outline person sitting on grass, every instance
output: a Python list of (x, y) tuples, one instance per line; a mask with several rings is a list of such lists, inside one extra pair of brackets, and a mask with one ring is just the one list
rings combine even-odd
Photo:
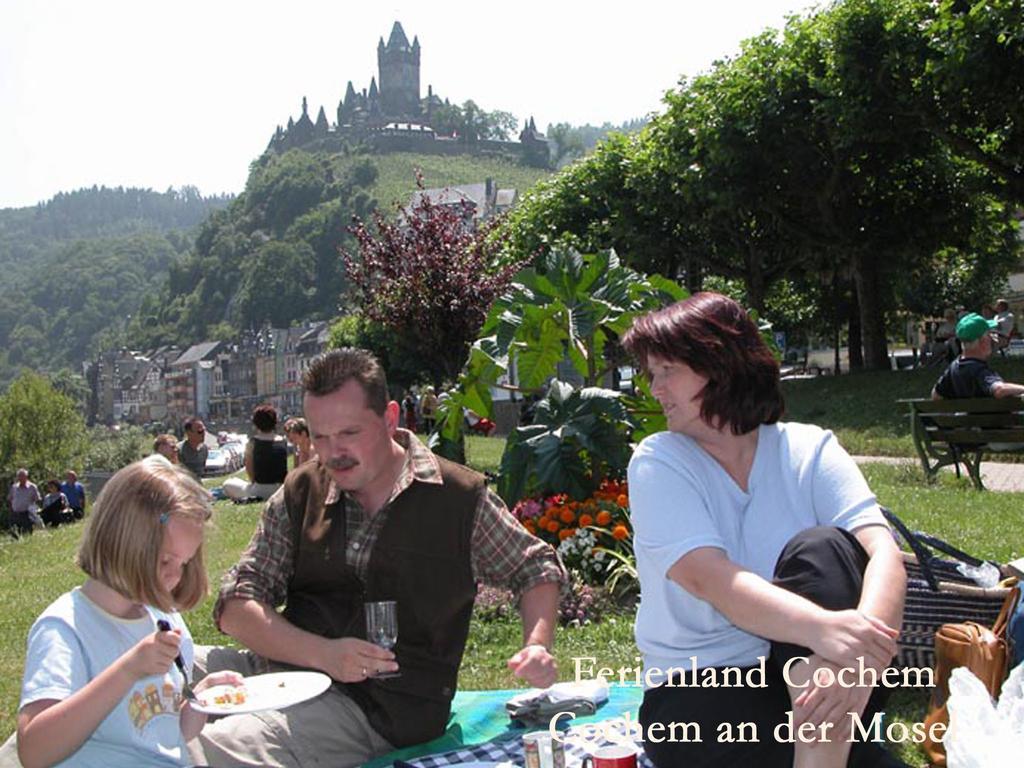
[[(670, 723), (697, 723), (706, 737), (697, 742), (648, 738), (643, 747), (657, 768), (693, 765), (822, 768), (905, 765), (877, 744), (854, 740), (850, 712), (867, 723), (880, 708), (886, 690), (856, 681), (850, 686), (830, 685), (828, 675), (861, 665), (880, 675), (896, 654), (906, 578), (901, 556), (878, 504), (855, 463), (830, 432), (811, 425), (780, 422), (784, 410), (778, 364), (749, 315), (733, 300), (715, 293), (701, 293), (635, 320), (622, 344), (649, 378), (652, 393), (664, 410), (668, 430), (647, 437), (637, 447), (628, 467), (629, 493), (641, 597), (634, 633), (643, 658), (645, 693), (638, 717), (645, 733), (666, 732)], [(773, 736), (790, 719), (828, 738), (794, 744)], [(759, 738), (722, 741), (713, 737), (724, 723), (755, 723)], [(723, 674), (746, 683), (721, 685)]]
[(962, 354), (953, 360), (934, 385), (931, 395), (933, 400), (994, 397), (998, 398), (1024, 396), (1024, 385), (1004, 381), (1001, 376), (989, 367), (988, 361), (993, 352), (995, 341), (993, 336), (998, 321), (987, 319), (976, 313), (969, 313), (958, 321), (955, 334), (962, 344)]
[(46, 526), (56, 527), (64, 523), (71, 523), (74, 519), (67, 498), (61, 490), (60, 483), (55, 479), (50, 479), (46, 485), (47, 493), (43, 496), (40, 516)]
[[(211, 513), (209, 495), (186, 471), (145, 459), (120, 470), (107, 482), (95, 503), (76, 558), (87, 578), (83, 585), (64, 594), (43, 611), (30, 630), (18, 718), (17, 750), (24, 766), (51, 765), (114, 768), (121, 766), (178, 766), (188, 764), (185, 743), (202, 729), (207, 716), (192, 709), (181, 693), (186, 680), (174, 662), (179, 653), (187, 670), (192, 669), (193, 642), (179, 611), (192, 609), (208, 590), (203, 555), (204, 530)], [(241, 676), (229, 671), (206, 677), (194, 687), (197, 692), (215, 684), (242, 684)], [(166, 621), (170, 630), (159, 630), (158, 621)]]
[(255, 431), (246, 445), (245, 454), (245, 469), (249, 482), (233, 477), (226, 480), (223, 485), (224, 494), (232, 500), (241, 501), (248, 499), (266, 500), (280, 487), (287, 474), (287, 442), (283, 437), (275, 433), (278, 418), (276, 409), (270, 403), (264, 403), (253, 408), (252, 421)]
[(64, 482), (60, 484), (59, 490), (65, 495), (70, 512), (75, 520), (81, 520), (84, 516), (86, 504), (86, 492), (84, 486), (78, 480), (77, 473), (73, 470), (67, 470)]
[(16, 479), (9, 489), (8, 502), (10, 509), (9, 523), (11, 532), (17, 537), (23, 534), (32, 534), (36, 525), (42, 525), (42, 521), (38, 516), (38, 509), (41, 496), (36, 485), (29, 480), (29, 474), (27, 468), (19, 468), (16, 473)]
[(288, 441), (295, 449), (294, 458), (294, 467), (296, 468), (308, 461), (315, 459), (317, 455), (311, 440), (307, 423), (303, 417), (294, 417), (287, 420), (284, 426), (285, 435)]
[(165, 433), (157, 436), (154, 440), (153, 447), (154, 455), (161, 456), (173, 465), (180, 464), (178, 443), (174, 435)]
[[(214, 615), (217, 626), (247, 648), (196, 648), (197, 669), (233, 669), (248, 674), (278, 668), (312, 668), (328, 674), (337, 682), (320, 697), (288, 710), (229, 715), (213, 723), (188, 745), (197, 765), (296, 768), (313, 765), (349, 768), (401, 747), (433, 740), (446, 730), (479, 582), (515, 590), (523, 628), (522, 645), (505, 664), (531, 686), (548, 687), (558, 678), (553, 649), (560, 587), (568, 580), (555, 550), (526, 531), (477, 472), (434, 455), (414, 434), (400, 428), (400, 405), (389, 397), (382, 365), (367, 350), (337, 349), (314, 358), (302, 374), (304, 411), (319, 458), (290, 472), (280, 492), (270, 498), (246, 550), (223, 579)], [(393, 649), (367, 641), (364, 601), (396, 600), (399, 630)], [(400, 677), (378, 679), (401, 668)]]

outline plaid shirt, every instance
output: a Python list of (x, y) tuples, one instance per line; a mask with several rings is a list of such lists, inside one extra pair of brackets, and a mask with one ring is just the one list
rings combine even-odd
[[(535, 586), (545, 583), (567, 583), (566, 572), (552, 547), (533, 536), (514, 518), (500, 498), (489, 488), (478, 499), (471, 542), (471, 568), (476, 581), (513, 590), (518, 596)], [(218, 626), (225, 602), (230, 599), (253, 599), (275, 608), (286, 603), (288, 586), (294, 571), (293, 535), (282, 489), (277, 491), (268, 501), (253, 537), (237, 564), (225, 574), (214, 610), (214, 619)], [(374, 546), (393, 501), (414, 482), (441, 484), (442, 480), (440, 466), (434, 454), (410, 432), (399, 428), (394, 438), (406, 451), (405, 462), (388, 500), (376, 514), (368, 515), (351, 496), (343, 493), (332, 481), (324, 505), (335, 503), (342, 496), (346, 512), (346, 562), (365, 581)]]

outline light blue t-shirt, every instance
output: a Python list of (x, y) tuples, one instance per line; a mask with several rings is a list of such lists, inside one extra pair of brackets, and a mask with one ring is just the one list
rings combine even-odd
[[(769, 653), (769, 641), (739, 629), (709, 603), (695, 597), (667, 576), (669, 569), (687, 553), (702, 546), (723, 549), (731, 561), (770, 581), (781, 550), (794, 535), (812, 526), (827, 525), (850, 530), (869, 524), (885, 524), (875, 498), (854, 462), (831, 433), (812, 425), (783, 423), (761, 426), (746, 493), (739, 487), (722, 466), (692, 439), (679, 433), (663, 432), (648, 437), (636, 449), (628, 469), (630, 504), (641, 596), (634, 633), (647, 670), (691, 667), (690, 657), (697, 657), (697, 667), (753, 665)], [(652, 685), (664, 680), (651, 672)]]
[[(63, 700), (84, 686), (143, 638), (157, 630), (157, 619), (165, 619), (182, 633), (180, 650), (186, 669), (191, 669), (194, 657), (192, 639), (180, 615), (147, 607), (148, 614), (138, 619), (123, 619), (108, 613), (91, 601), (78, 587), (55, 600), (39, 617), (30, 630), (20, 706), (44, 699)], [(188, 763), (180, 726), (182, 675), (173, 663), (166, 674), (139, 679), (79, 749), (59, 765), (83, 768), (136, 768), (140, 766), (180, 766)]]

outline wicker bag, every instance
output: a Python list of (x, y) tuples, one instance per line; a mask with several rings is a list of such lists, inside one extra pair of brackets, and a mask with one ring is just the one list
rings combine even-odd
[[(895, 665), (900, 667), (935, 668), (934, 636), (942, 625), (974, 622), (989, 627), (993, 626), (1012, 587), (1004, 582), (995, 587), (981, 588), (957, 570), (959, 562), (978, 568), (984, 562), (937, 538), (918, 532), (912, 532), (889, 510), (882, 511), (911, 551), (903, 554), (908, 577), (903, 620)], [(940, 552), (949, 557), (939, 558), (931, 550)]]

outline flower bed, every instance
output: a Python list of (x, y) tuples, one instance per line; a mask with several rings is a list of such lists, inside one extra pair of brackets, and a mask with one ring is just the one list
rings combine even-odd
[[(636, 576), (633, 566), (632, 529), (629, 517), (628, 487), (624, 481), (605, 479), (591, 497), (581, 501), (571, 499), (565, 494), (523, 499), (514, 506), (512, 512), (528, 531), (556, 547), (565, 565), (583, 584), (629, 591)], [(622, 572), (624, 568), (635, 575), (623, 584), (622, 579), (631, 574)]]

